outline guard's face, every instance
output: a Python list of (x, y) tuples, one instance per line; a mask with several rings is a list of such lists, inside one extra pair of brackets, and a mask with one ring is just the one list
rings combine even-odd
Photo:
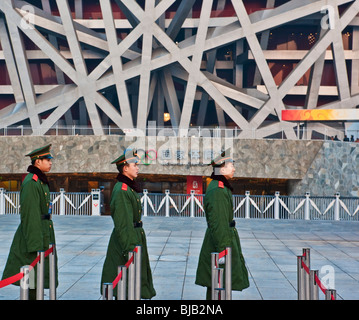
[(37, 161), (36, 159), (35, 166), (38, 167), (42, 172), (46, 173), (50, 171), (52, 166), (52, 159), (38, 159)]
[(235, 172), (235, 168), (232, 162), (227, 162), (224, 167), (221, 168), (221, 174), (226, 177), (227, 180), (233, 178)]
[(124, 167), (123, 172), (126, 176), (133, 180), (133, 179), (137, 178), (139, 172), (139, 168), (137, 163), (130, 163)]

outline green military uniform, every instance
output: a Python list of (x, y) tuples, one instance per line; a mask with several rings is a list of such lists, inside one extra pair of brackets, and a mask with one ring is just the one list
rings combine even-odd
[[(111, 214), (114, 224), (114, 228), (110, 238), (102, 273), (101, 286), (102, 293), (102, 283), (112, 283), (118, 275), (118, 266), (125, 265), (128, 260), (128, 253), (134, 249), (138, 245), (142, 246), (141, 267), (141, 298), (149, 299), (156, 295), (153, 285), (152, 276), (148, 254), (145, 231), (142, 227), (141, 217), (142, 209), (140, 198), (136, 191), (137, 187), (134, 181), (119, 173), (118, 180), (112, 192), (110, 206)], [(126, 162), (137, 161), (138, 157), (126, 157), (126, 161), (124, 161), (126, 155), (123, 155), (111, 163), (122, 164)], [(114, 295), (117, 296), (117, 290), (114, 290)]]
[[(3, 279), (8, 278), (20, 272), (20, 268), (26, 265), (30, 265), (37, 256), (37, 251), (44, 251), (48, 250), (50, 244), (55, 244), (55, 237), (53, 224), (49, 210), (51, 210), (49, 186), (45, 174), (39, 169), (31, 165), (28, 169), (29, 174), (25, 178), (22, 184), (20, 192), (20, 224), (15, 234), (10, 250), (8, 258), (3, 274)], [(27, 155), (31, 157), (31, 160), (46, 158), (51, 158), (50, 151), (51, 144), (47, 146), (37, 149)], [(45, 276), (44, 287), (49, 289), (49, 258), (45, 258)], [(56, 268), (56, 287), (58, 283)], [(19, 281), (14, 284), (19, 286)]]
[[(210, 291), (211, 283), (211, 253), (216, 252), (220, 253), (227, 247), (232, 247), (232, 289), (241, 291), (249, 286), (248, 273), (242, 253), (239, 237), (233, 219), (233, 205), (232, 194), (229, 183), (225, 177), (212, 174), (212, 180), (207, 189), (204, 200), (204, 206), (207, 224), (207, 228), (201, 250), (198, 265), (195, 282), (197, 285), (206, 286)], [(232, 159), (222, 154), (219, 158), (215, 159), (211, 163), (213, 167), (218, 166), (224, 162)]]

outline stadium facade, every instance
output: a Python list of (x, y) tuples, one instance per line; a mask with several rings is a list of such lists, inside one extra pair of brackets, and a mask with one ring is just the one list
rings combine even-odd
[[(297, 193), (310, 192), (315, 195), (333, 195), (336, 191), (346, 195), (357, 195), (359, 185), (355, 171), (359, 152), (355, 142), (331, 142), (330, 136), (343, 140), (345, 135), (358, 139), (357, 129), (359, 97), (359, 0), (260, 0), (252, 1), (230, 0), (34, 0), (30, 1), (2, 0), (0, 6), (0, 128), (3, 161), (0, 170), (3, 187), (17, 189), (25, 164), (23, 158), (25, 151), (42, 142), (52, 142), (54, 151), (61, 159), (53, 165), (56, 187), (64, 183), (70, 188), (77, 184), (68, 181), (84, 181), (79, 190), (105, 183), (110, 187), (114, 169), (104, 162), (131, 145), (144, 150), (144, 166), (141, 181), (155, 191), (171, 188), (185, 193), (192, 174), (205, 189), (208, 158), (227, 146), (233, 147), (234, 156), (238, 159), (236, 176), (239, 194), (246, 188), (255, 193), (272, 193), (278, 189), (283, 193)], [(73, 160), (83, 164), (76, 172), (70, 168)], [(167, 167), (159, 160), (170, 161), (170, 154), (176, 162)], [(111, 153), (102, 158), (103, 146), (109, 146)]]

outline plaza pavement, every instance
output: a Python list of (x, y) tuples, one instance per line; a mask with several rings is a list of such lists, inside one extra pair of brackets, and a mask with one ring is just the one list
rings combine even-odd
[[(302, 248), (311, 248), (311, 268), (324, 271), (318, 276), (325, 278), (329, 275), (325, 273), (328, 267), (334, 269), (335, 288), (339, 299), (359, 300), (359, 222), (350, 222), (283, 220), (236, 219), (243, 252), (249, 273), (251, 287), (241, 292), (233, 291), (233, 299), (246, 300), (297, 300), (297, 290), (296, 256), (302, 254)], [(194, 284), (198, 258), (206, 226), (205, 218), (166, 217), (144, 217), (143, 220), (146, 233), (154, 284), (157, 294), (153, 299), (170, 300), (204, 300), (206, 289)], [(101, 273), (109, 239), (113, 226), (111, 217), (107, 216), (94, 217), (90, 216), (53, 216), (57, 242), (59, 277), (59, 284), (57, 295), (59, 300), (101, 300), (100, 289)], [(13, 215), (0, 216), (0, 276), (2, 274), (13, 237), (19, 222), (19, 216)], [(19, 287), (11, 286), (0, 289), (0, 300), (19, 300)], [(319, 291), (320, 299), (324, 300), (324, 294)], [(49, 298), (45, 290), (45, 299)]]

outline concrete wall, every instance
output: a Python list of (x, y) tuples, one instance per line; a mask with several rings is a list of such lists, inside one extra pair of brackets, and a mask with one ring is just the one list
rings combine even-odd
[(141, 173), (155, 173), (179, 175), (200, 175), (209, 176), (212, 170), (208, 165), (212, 150), (216, 156), (220, 149), (231, 147), (235, 161), (236, 177), (249, 178), (288, 179), (290, 183), (289, 194), (303, 195), (308, 191), (312, 195), (331, 196), (336, 192), (340, 192), (342, 196), (359, 196), (359, 179), (356, 171), (359, 159), (359, 146), (355, 143), (327, 141), (265, 140), (241, 140), (218, 138), (183, 138), (171, 137), (127, 138), (120, 136), (26, 136), (22, 137), (0, 137), (0, 174), (26, 173), (26, 169), (29, 164), (29, 158), (24, 155), (36, 148), (51, 143), (54, 157), (52, 173), (86, 173), (99, 172), (106, 173), (117, 172), (115, 165), (111, 165), (111, 161), (121, 154), (125, 148), (130, 147), (147, 150), (156, 150), (158, 158), (149, 165), (141, 165)]
[(323, 143), (313, 162), (309, 167), (304, 177), (299, 181), (291, 181), (289, 191), (292, 194), (298, 194), (302, 195), (306, 192), (310, 192), (314, 196), (333, 196), (337, 191), (343, 196), (350, 196), (359, 197), (359, 177), (358, 173), (359, 163), (359, 144), (355, 143), (336, 141), (328, 141)]

